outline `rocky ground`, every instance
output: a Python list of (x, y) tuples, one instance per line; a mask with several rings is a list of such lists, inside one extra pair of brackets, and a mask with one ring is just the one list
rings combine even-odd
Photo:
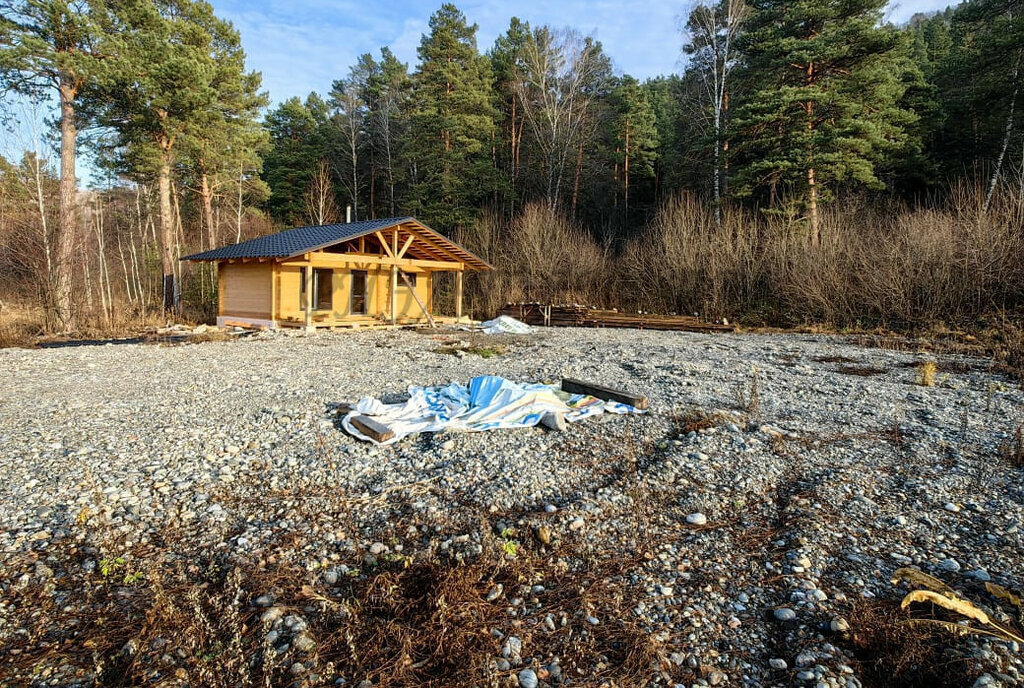
[[(252, 678), (278, 685), (565, 685), (1020, 685), (1024, 668), (1016, 642), (978, 636), (947, 637), (933, 655), (901, 657), (898, 601), (907, 589), (890, 583), (894, 570), (910, 566), (938, 576), (1009, 624), (1018, 621), (983, 591), (986, 580), (1019, 590), (1024, 576), (1024, 470), (1004, 456), (1024, 416), (1020, 384), (990, 372), (985, 361), (853, 347), (840, 337), (554, 329), (516, 338), (403, 332), (267, 333), (223, 342), (111, 345), (0, 351), (0, 679), (4, 685), (242, 685)], [(332, 406), (367, 395), (399, 399), (409, 385), (444, 384), (481, 374), (531, 381), (576, 377), (645, 393), (651, 398), (649, 416), (599, 416), (557, 432), (534, 430), (419, 436), (382, 449), (358, 442), (340, 430)], [(919, 384), (924, 361), (937, 363), (932, 387)], [(173, 622), (197, 627), (175, 635)]]

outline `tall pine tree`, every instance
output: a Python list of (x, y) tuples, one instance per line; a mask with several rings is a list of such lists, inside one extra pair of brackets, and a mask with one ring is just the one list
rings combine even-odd
[(464, 14), (451, 4), (444, 4), (429, 20), (430, 33), (424, 36), (418, 49), (421, 65), (414, 77), (415, 89), (410, 151), (414, 163), (412, 196), (417, 211), (427, 222), (447, 231), (466, 225), (474, 218), (476, 209), (490, 194), (493, 177), (490, 148), (494, 130), (495, 110), (493, 104), (492, 74), (489, 60), (478, 52), (476, 40), (477, 25), (468, 25)]
[(894, 28), (880, 25), (885, 0), (754, 0), (741, 46), (744, 52), (747, 90), (736, 123), (739, 134), (739, 192), (748, 195), (767, 188), (771, 204), (791, 194), (806, 214), (811, 245), (820, 243), (819, 204), (830, 199), (839, 185), (877, 188), (882, 186), (875, 170), (883, 152), (902, 142), (903, 128), (914, 116), (898, 106), (905, 88), (894, 65), (899, 36)]

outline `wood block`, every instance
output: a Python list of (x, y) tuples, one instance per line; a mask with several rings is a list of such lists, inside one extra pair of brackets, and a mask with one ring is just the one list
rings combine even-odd
[(350, 419), (352, 424), (363, 434), (373, 439), (378, 442), (384, 442), (391, 439), (396, 435), (389, 428), (370, 417), (361, 414)]
[(611, 400), (630, 405), (641, 410), (646, 410), (648, 406), (648, 400), (646, 396), (632, 394), (623, 390), (619, 390), (570, 378), (564, 378), (561, 386), (562, 390), (574, 394), (587, 394), (605, 400)]

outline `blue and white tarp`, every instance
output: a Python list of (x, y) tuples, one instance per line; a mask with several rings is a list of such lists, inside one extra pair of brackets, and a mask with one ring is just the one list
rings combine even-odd
[[(361, 399), (342, 420), (342, 425), (348, 433), (362, 440), (384, 445), (392, 444), (409, 435), (423, 432), (454, 431), (481, 431), (502, 428), (523, 428), (536, 426), (547, 413), (561, 414), (570, 423), (603, 413), (624, 414), (641, 414), (646, 412), (623, 403), (602, 400), (592, 396), (563, 392), (556, 385), (538, 384), (520, 384), (498, 376), (480, 376), (470, 380), (468, 387), (455, 382), (443, 387), (409, 387), (409, 400), (396, 404), (385, 404), (371, 396)], [(394, 438), (379, 443), (363, 434), (350, 421), (357, 415), (370, 416), (394, 432)]]

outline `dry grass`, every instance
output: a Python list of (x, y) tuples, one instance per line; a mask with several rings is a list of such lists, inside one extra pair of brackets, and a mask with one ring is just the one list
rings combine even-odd
[(948, 636), (927, 628), (906, 624), (906, 615), (894, 600), (864, 600), (855, 604), (849, 615), (851, 630), (846, 644), (856, 657), (859, 665), (858, 677), (866, 688), (937, 688), (962, 686), (967, 675), (971, 672), (970, 662), (964, 654), (950, 651)]
[[(988, 213), (982, 211), (983, 190), (955, 188), (943, 208), (868, 205), (850, 197), (823, 209), (821, 247), (809, 247), (803, 218), (781, 214), (761, 214), (738, 207), (725, 207), (719, 223), (711, 210), (694, 197), (682, 194), (665, 202), (645, 229), (613, 251), (542, 207), (529, 207), (510, 223), (487, 215), (458, 238), (499, 268), (473, 281), (468, 293), (477, 311), (490, 315), (508, 301), (532, 300), (585, 303), (652, 313), (698, 313), (712, 321), (724, 317), (743, 324), (794, 327), (818, 325), (831, 330), (865, 330), (933, 331), (944, 322), (976, 332), (987, 326), (979, 320), (1024, 310), (1024, 234), (1021, 230), (1017, 192), (1006, 188)], [(1017, 369), (1024, 369), (1024, 339), (1018, 321), (1008, 318), (1017, 335), (1005, 346)]]
[(884, 374), (886, 370), (877, 366), (863, 365), (842, 365), (836, 368), (836, 372), (847, 375), (865, 377), (874, 376)]
[(0, 348), (15, 347), (32, 348), (45, 328), (44, 316), (41, 309), (10, 305), (0, 302)]
[[(57, 575), (47, 580), (34, 575), (31, 559), (4, 561), (8, 572), (23, 568), (30, 574), (4, 594), (8, 623), (27, 632), (8, 637), (0, 648), (0, 684), (23, 685), (44, 677), (68, 682), (67, 666), (90, 673), (98, 686), (200, 685), (205, 686), (280, 686), (292, 684), (291, 665), (300, 661), (314, 684), (331, 684), (340, 676), (354, 684), (367, 678), (376, 686), (420, 686), (505, 685), (516, 671), (499, 671), (494, 663), (505, 640), (494, 631), (521, 637), (524, 660), (558, 657), (565, 675), (637, 686), (659, 669), (667, 676), (683, 671), (668, 662), (660, 642), (634, 623), (630, 611), (644, 593), (628, 582), (644, 559), (610, 552), (602, 554), (569, 535), (547, 544), (513, 530), (496, 536), (490, 517), (478, 515), (483, 554), (471, 559), (451, 556), (407, 542), (402, 553), (365, 560), (359, 550), (350, 553), (347, 572), (330, 586), (319, 571), (289, 563), (295, 557), (269, 556), (265, 552), (286, 552), (297, 544), (294, 532), (282, 531), (273, 546), (252, 557), (188, 547), (184, 534), (171, 528), (155, 535), (151, 546), (131, 545), (87, 513), (72, 529), (98, 546), (91, 550), (76, 536), (50, 547), (47, 563)], [(334, 522), (337, 527), (355, 532), (351, 511), (356, 504), (330, 490), (310, 485), (264, 496), (268, 515), (280, 508), (298, 509), (300, 517)], [(265, 636), (272, 627), (252, 600), (271, 591), (283, 613), (301, 615), (316, 646), (302, 652), (293, 645), (281, 653)], [(541, 607), (522, 607), (510, 618), (508, 599), (537, 582), (545, 586)], [(465, 532), (472, 519), (446, 524), (445, 532)], [(501, 584), (508, 595), (488, 602), (488, 591)], [(550, 613), (557, 622), (557, 631), (543, 630), (542, 621)], [(88, 555), (100, 562), (91, 572), (81, 566)], [(402, 501), (401, 493), (387, 497), (387, 509)], [(600, 617), (601, 625), (587, 624), (584, 614)]]
[(721, 426), (730, 421), (729, 415), (719, 412), (710, 413), (698, 407), (689, 407), (673, 414), (671, 418), (677, 430), (677, 435), (685, 435), (691, 432), (698, 432), (705, 429)]
[(932, 361), (923, 361), (917, 365), (917, 384), (922, 386), (929, 387), (934, 386), (936, 374), (938, 368), (936, 363)]
[(1024, 468), (1024, 425), (1019, 425), (1015, 431), (1011, 439), (999, 445), (998, 452), (1001, 458), (1012, 466), (1019, 468)]

